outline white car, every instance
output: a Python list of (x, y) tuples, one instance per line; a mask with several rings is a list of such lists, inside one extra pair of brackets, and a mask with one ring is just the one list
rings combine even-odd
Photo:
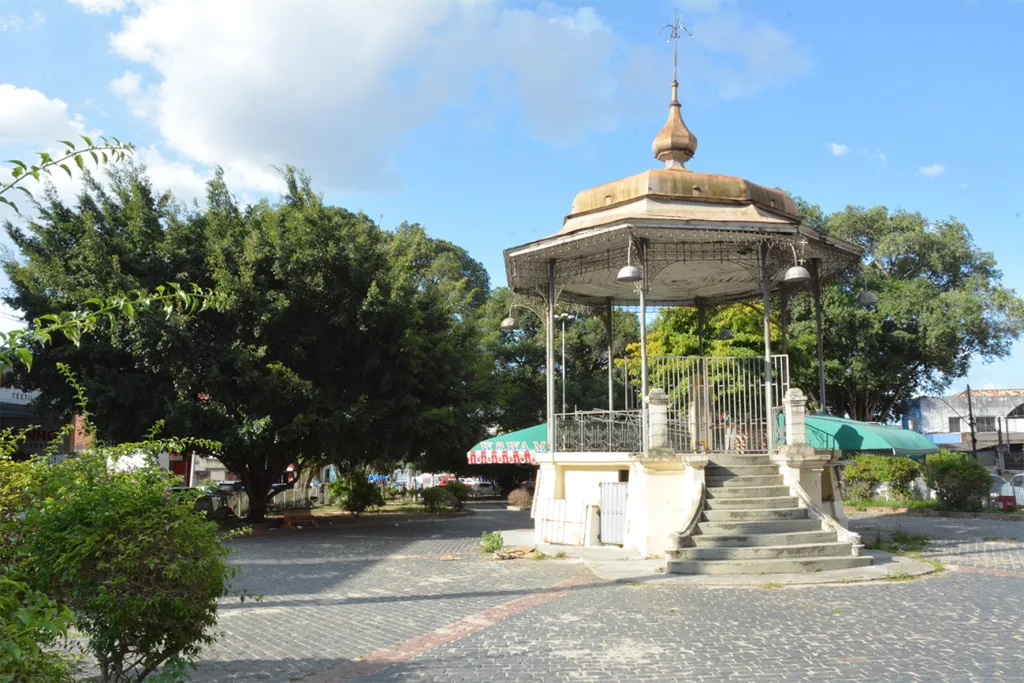
[(481, 482), (474, 485), (472, 488), (474, 495), (480, 497), (488, 497), (501, 495), (498, 489), (493, 483)]

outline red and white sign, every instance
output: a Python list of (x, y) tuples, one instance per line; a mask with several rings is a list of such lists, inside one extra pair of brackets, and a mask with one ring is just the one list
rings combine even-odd
[(528, 450), (474, 450), (468, 452), (468, 462), (471, 464), (536, 464), (536, 461), (532, 453)]

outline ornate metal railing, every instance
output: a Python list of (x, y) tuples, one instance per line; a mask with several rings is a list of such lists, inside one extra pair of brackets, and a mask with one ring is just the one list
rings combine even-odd
[[(680, 453), (709, 452), (765, 452), (784, 443), (784, 433), (779, 416), (784, 396), (789, 387), (788, 355), (776, 355), (771, 357), (771, 384), (767, 387), (764, 357), (709, 357), (653, 356), (648, 358), (648, 383), (650, 389), (661, 388), (668, 394), (668, 445)], [(600, 411), (568, 413), (556, 417), (556, 449), (562, 452), (585, 451), (633, 452), (643, 450), (644, 419), (640, 394), (640, 359), (634, 358), (618, 362), (623, 369), (624, 411)]]
[(628, 411), (584, 411), (556, 415), (556, 452), (642, 452), (643, 413), (640, 409)]

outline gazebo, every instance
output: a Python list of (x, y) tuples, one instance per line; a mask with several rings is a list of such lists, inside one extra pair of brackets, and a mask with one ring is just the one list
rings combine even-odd
[[(537, 541), (576, 543), (615, 543), (633, 547), (648, 556), (667, 552), (674, 571), (706, 571), (706, 565), (687, 563), (685, 548), (700, 534), (699, 524), (723, 516), (738, 520), (758, 517), (708, 509), (719, 506), (720, 493), (709, 495), (704, 471), (709, 459), (708, 477), (743, 485), (752, 496), (734, 498), (746, 505), (781, 505), (782, 490), (756, 491), (761, 480), (799, 481), (803, 469), (820, 478), (821, 464), (799, 447), (801, 424), (791, 424), (803, 415), (802, 394), (791, 392), (785, 431), (778, 428), (789, 388), (788, 355), (773, 352), (770, 331), (771, 300), (774, 295), (785, 311), (786, 297), (797, 286), (809, 285), (817, 307), (819, 357), (821, 350), (821, 283), (860, 261), (861, 249), (803, 225), (797, 205), (787, 193), (736, 177), (696, 172), (685, 167), (697, 150), (697, 140), (682, 120), (677, 82), (673, 81), (668, 120), (653, 142), (653, 154), (664, 166), (579, 192), (557, 234), (504, 250), (508, 284), (516, 297), (533, 299), (544, 313), (547, 351), (547, 453), (539, 455)], [(647, 355), (647, 313), (650, 306), (691, 306), (697, 308), (702, 335), (705, 307), (752, 300), (761, 301), (764, 323), (764, 357), (662, 357)], [(555, 315), (559, 303), (594, 308), (606, 317), (609, 345), (607, 409), (557, 414), (555, 399)], [(614, 307), (638, 307), (641, 359), (619, 363), (627, 372), (625, 394), (616, 396), (611, 349), (611, 324)], [(823, 516), (821, 483), (807, 491), (786, 491), (810, 499), (799, 508)], [(795, 447), (812, 467), (791, 463)], [(808, 517), (791, 511), (786, 518), (769, 515), (768, 522)], [(511, 317), (502, 327), (514, 328)]]

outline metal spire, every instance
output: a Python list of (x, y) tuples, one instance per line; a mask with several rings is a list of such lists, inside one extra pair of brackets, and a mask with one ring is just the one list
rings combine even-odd
[(678, 42), (680, 35), (679, 31), (681, 30), (687, 34), (691, 40), (694, 38), (693, 34), (682, 24), (678, 12), (674, 12), (674, 19), (659, 30), (659, 35), (666, 29), (670, 30), (669, 38), (667, 42), (673, 43), (673, 81), (677, 82)]

